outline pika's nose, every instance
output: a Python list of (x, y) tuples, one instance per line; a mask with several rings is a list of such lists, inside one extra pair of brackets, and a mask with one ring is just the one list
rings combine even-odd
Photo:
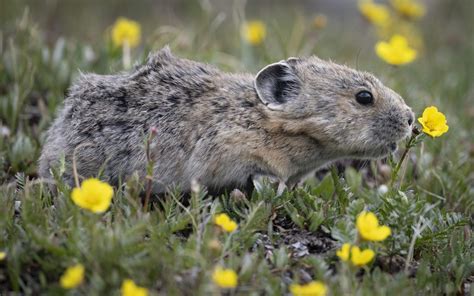
[(411, 126), (412, 126), (412, 125), (414, 121), (414, 113), (410, 110), (408, 110), (408, 125)]

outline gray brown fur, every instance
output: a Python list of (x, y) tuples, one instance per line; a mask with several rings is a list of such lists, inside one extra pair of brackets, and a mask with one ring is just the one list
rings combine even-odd
[[(385, 86), (372, 75), (314, 57), (298, 59), (293, 58), (268, 66), (257, 75), (224, 73), (209, 65), (174, 57), (167, 47), (148, 58), (147, 62), (129, 73), (114, 75), (85, 74), (71, 88), (64, 105), (48, 132), (39, 165), (40, 177), (50, 177), (50, 168), (57, 165), (62, 154), (69, 166), (64, 178), (73, 185), (71, 165), (73, 151), (77, 146), (76, 157), (79, 176), (95, 177), (102, 168), (104, 178), (115, 185), (135, 172), (144, 177), (147, 163), (143, 143), (151, 127), (156, 128), (157, 134), (151, 144), (151, 154), (154, 160), (154, 192), (163, 192), (171, 186), (178, 186), (184, 191), (189, 191), (192, 179), (212, 189), (231, 189), (245, 186), (248, 180), (257, 176), (272, 176), (291, 186), (306, 175), (331, 161), (343, 158), (377, 158), (387, 155), (393, 148), (393, 144), (410, 134), (413, 114), (400, 96)], [(372, 106), (361, 105), (354, 98), (359, 90), (370, 90), (376, 99)]]

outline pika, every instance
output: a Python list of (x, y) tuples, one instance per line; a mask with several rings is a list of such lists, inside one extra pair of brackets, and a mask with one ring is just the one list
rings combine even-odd
[(186, 192), (190, 191), (191, 181), (195, 180), (212, 191), (230, 190), (236, 188), (247, 190), (255, 177), (268, 176), (280, 180), (280, 184), (292, 187), (304, 177), (330, 162), (344, 158), (381, 158), (395, 150), (398, 142), (410, 134), (415, 115), (401, 97), (370, 74), (314, 57), (288, 59), (268, 65), (255, 75), (225, 73), (210, 65), (175, 57), (167, 46), (149, 57), (146, 62), (128, 73), (113, 75), (84, 74), (70, 89), (62, 108), (48, 132), (39, 163), (39, 175), (46, 178), (51, 176), (51, 168), (58, 165), (61, 158), (65, 158), (67, 168), (64, 179), (73, 186), (72, 160), (74, 155), (80, 177), (91, 177), (100, 175), (115, 186), (135, 172), (142, 176), (146, 174), (147, 159), (143, 142), (152, 127), (156, 135), (149, 144), (150, 156), (153, 160), (153, 193), (162, 193), (175, 186)]

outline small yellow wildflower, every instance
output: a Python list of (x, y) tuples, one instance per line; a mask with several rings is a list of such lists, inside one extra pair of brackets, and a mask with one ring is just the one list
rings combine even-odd
[(290, 292), (295, 296), (322, 296), (326, 295), (327, 291), (327, 286), (323, 283), (319, 281), (312, 281), (305, 285), (294, 284), (290, 285)]
[(363, 239), (371, 241), (382, 241), (386, 239), (391, 233), (391, 229), (387, 226), (380, 226), (377, 218), (375, 214), (371, 212), (367, 212), (363, 211), (359, 215), (356, 220), (356, 224), (359, 234)]
[(433, 137), (438, 137), (447, 132), (449, 128), (445, 115), (443, 113), (439, 112), (437, 108), (433, 106), (430, 106), (425, 109), (422, 115), (418, 120), (423, 127), (423, 132)]
[(351, 249), (351, 261), (354, 266), (363, 266), (370, 262), (374, 258), (375, 254), (375, 252), (374, 251), (370, 249), (366, 249), (362, 251), (358, 246), (353, 246)]
[(148, 289), (136, 285), (134, 281), (130, 279), (126, 279), (122, 282), (121, 289), (121, 295), (124, 296), (147, 296), (148, 294)]
[(348, 261), (350, 257), (350, 254), (351, 246), (349, 243), (345, 243), (336, 253), (337, 256), (343, 261)]
[(409, 46), (406, 38), (400, 35), (393, 35), (389, 42), (384, 42), (382, 41), (377, 43), (375, 49), (378, 56), (386, 62), (392, 65), (401, 65), (409, 63), (413, 61), (417, 56), (417, 51)]
[(234, 288), (237, 286), (238, 278), (236, 272), (231, 269), (224, 269), (221, 267), (217, 267), (214, 271), (212, 275), (212, 279), (214, 283), (218, 286), (222, 288)]
[(230, 218), (227, 214), (223, 213), (214, 217), (214, 223), (219, 226), (225, 231), (228, 232), (232, 232), (236, 230), (237, 228), (238, 227), (236, 222), (231, 219)]
[(388, 8), (386, 5), (374, 3), (372, 0), (360, 0), (358, 4), (359, 10), (364, 17), (369, 21), (375, 25), (380, 26), (384, 26), (388, 24), (390, 20), (390, 13)]
[(84, 278), (85, 269), (83, 265), (81, 264), (77, 264), (75, 265), (67, 268), (63, 275), (60, 278), (60, 284), (62, 288), (66, 289), (70, 289), (75, 288), (81, 284), (83, 282)]
[(0, 261), (3, 261), (6, 257), (6, 252), (2, 252), (4, 251), (0, 252)]
[(422, 4), (415, 0), (391, 0), (391, 3), (395, 10), (401, 15), (409, 18), (416, 19), (422, 17), (425, 13), (425, 8)]
[(141, 36), (141, 29), (140, 24), (132, 20), (126, 18), (120, 17), (115, 23), (112, 28), (111, 34), (112, 40), (115, 46), (120, 47), (125, 45), (125, 44), (132, 48), (137, 46), (140, 42)]
[(352, 246), (348, 243), (345, 243), (336, 253), (337, 256), (343, 261), (349, 261), (349, 259), (354, 266), (361, 266), (365, 265), (374, 259), (375, 253), (374, 251), (370, 249), (366, 249), (362, 251), (358, 246)]
[(91, 178), (84, 181), (83, 182), (80, 188), (74, 188), (71, 194), (71, 197), (74, 203), (80, 207), (86, 209), (95, 213), (100, 213), (106, 211), (110, 206), (113, 194), (113, 188), (107, 183), (94, 178)]
[(262, 43), (266, 36), (266, 28), (264, 23), (260, 21), (252, 21), (248, 22), (245, 22), (241, 27), (241, 34), (244, 40), (252, 45), (258, 45)]
[(327, 23), (327, 17), (323, 14), (319, 14), (315, 16), (313, 20), (313, 24), (316, 29), (321, 29), (326, 27)]

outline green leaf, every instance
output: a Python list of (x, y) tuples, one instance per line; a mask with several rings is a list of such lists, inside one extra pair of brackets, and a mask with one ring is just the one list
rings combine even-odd
[(352, 167), (348, 167), (345, 171), (345, 176), (347, 184), (349, 185), (353, 192), (357, 192), (360, 188), (362, 184), (362, 178), (361, 174)]

